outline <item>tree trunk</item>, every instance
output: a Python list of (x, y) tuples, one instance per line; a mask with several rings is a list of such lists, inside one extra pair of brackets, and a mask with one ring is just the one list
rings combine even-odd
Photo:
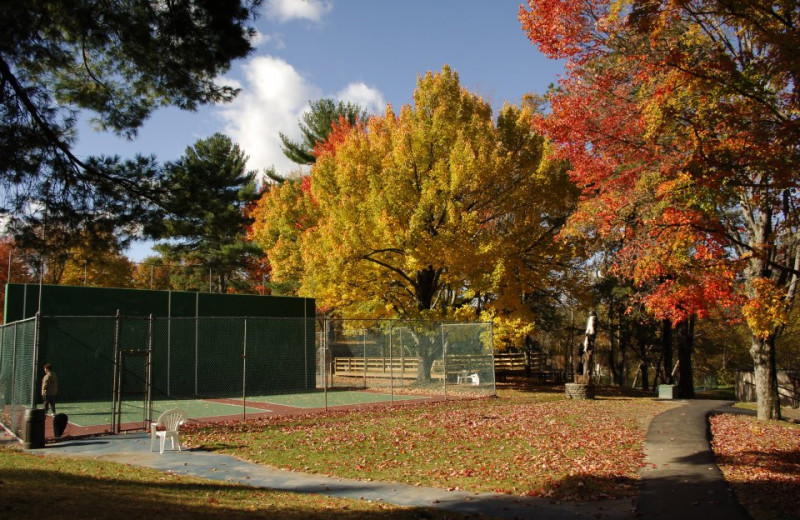
[[(422, 311), (432, 309), (434, 297), (439, 288), (440, 270), (435, 270), (432, 265), (426, 268), (416, 272), (414, 288), (417, 302), (418, 310)], [(424, 383), (431, 381), (430, 373), (432, 365), (437, 355), (441, 354), (442, 349), (436, 349), (436, 340), (427, 337), (423, 334), (414, 334), (418, 349), (417, 381)], [(446, 372), (444, 376), (446, 379)]]
[[(417, 346), (417, 355), (418, 359), (417, 370), (417, 381), (421, 383), (427, 383), (431, 381), (431, 369), (434, 361), (441, 356), (442, 350), (437, 347), (437, 342), (435, 333), (432, 338), (425, 334), (415, 332), (411, 333)], [(446, 370), (446, 365), (442, 368)]]
[(616, 361), (616, 346), (617, 340), (615, 332), (614, 315), (614, 306), (613, 301), (610, 301), (608, 309), (608, 320), (609, 342), (609, 353), (608, 360), (612, 383), (615, 385), (619, 386), (620, 375)]
[(435, 270), (431, 265), (426, 268), (416, 272), (414, 286), (418, 309), (421, 310), (430, 310), (433, 305), (433, 300), (439, 286), (440, 271)]
[(581, 360), (582, 358), (582, 347), (579, 345), (572, 345), (572, 358), (573, 380), (575, 375), (583, 375), (583, 365)]
[(639, 365), (642, 383), (642, 391), (649, 391), (649, 373), (647, 360), (645, 357)]
[(678, 348), (679, 376), (678, 392), (680, 397), (686, 399), (694, 399), (694, 384), (692, 358), (694, 347), (694, 331), (695, 319), (692, 315), (690, 318), (680, 323), (677, 330)]
[(754, 364), (755, 385), (757, 404), (757, 419), (762, 420), (779, 420), (781, 416), (778, 394), (777, 373), (775, 365), (775, 355), (774, 334), (767, 338), (753, 337), (750, 351)]
[(670, 319), (664, 319), (662, 322), (662, 363), (663, 373), (662, 380), (664, 384), (674, 384), (674, 380), (672, 375), (673, 361), (672, 327), (672, 323)]

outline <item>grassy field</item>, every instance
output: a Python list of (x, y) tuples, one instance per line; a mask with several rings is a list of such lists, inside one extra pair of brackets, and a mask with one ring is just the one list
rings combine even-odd
[(653, 416), (675, 404), (651, 399), (617, 396), (588, 401), (565, 400), (563, 394), (545, 393), (503, 392), (499, 398), (430, 404), (399, 408), (382, 408), (357, 412), (338, 412), (292, 419), (273, 418), (209, 427), (201, 425), (188, 428), (185, 438), (187, 444), (196, 448), (225, 452), (254, 462), (286, 469), (357, 479), (369, 479), (480, 492), (498, 492), (522, 495), (585, 500), (615, 498), (634, 495), (643, 457), (643, 441), (648, 423)]
[(343, 519), (348, 520), (373, 519), (396, 520), (429, 519), (456, 519), (465, 517), (436, 510), (404, 508), (367, 501), (337, 499), (314, 494), (300, 494), (263, 490), (187, 477), (116, 463), (85, 459), (75, 460), (24, 453), (14, 446), (0, 449), (0, 517), (7, 520), (30, 519), (75, 519), (118, 520), (122, 518), (162, 518), (174, 520), (215, 520), (278, 519), (301, 520)]
[[(565, 401), (562, 391), (501, 391), (498, 398), (351, 411), (193, 427), (185, 430), (184, 441), (195, 448), (220, 451), (263, 464), (294, 470), (367, 480), (381, 480), (473, 491), (495, 491), (565, 500), (595, 500), (632, 496), (636, 493), (646, 426), (654, 415), (678, 403), (603, 391), (596, 401)], [(227, 518), (460, 518), (440, 511), (412, 510), (365, 502), (260, 490), (216, 483), (104, 462), (40, 457), (8, 448), (0, 450), (0, 514), (5, 518), (117, 518), (120, 514), (139, 516), (162, 513), (168, 518), (217, 518), (221, 512)], [(756, 520), (800, 519), (800, 426), (784, 422), (760, 423), (752, 418), (723, 415), (713, 418), (714, 449), (728, 481)], [(112, 504), (114, 508), (95, 508), (96, 504)]]

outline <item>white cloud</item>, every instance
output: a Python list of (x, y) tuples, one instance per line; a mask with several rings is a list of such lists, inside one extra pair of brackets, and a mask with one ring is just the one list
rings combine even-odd
[(314, 22), (321, 22), (324, 16), (328, 14), (333, 8), (333, 3), (329, 0), (267, 0), (265, 3), (266, 12), (268, 17), (273, 18), (278, 22), (283, 23), (296, 19), (302, 19)]
[[(309, 108), (309, 102), (324, 97), (330, 97), (337, 100), (355, 102), (372, 113), (383, 113), (385, 106), (382, 94), (378, 90), (361, 83), (351, 83), (335, 94), (325, 94), (321, 88), (306, 79), (290, 64), (279, 58), (268, 56), (259, 56), (248, 61), (244, 66), (244, 79), (235, 85), (243, 89), (231, 104), (218, 107), (218, 114), (224, 121), (224, 132), (236, 142), (249, 157), (248, 167), (260, 171), (273, 165), (279, 174), (285, 175), (297, 170), (298, 166), (285, 157), (282, 151), (279, 133), (283, 133), (293, 140), (300, 140), (299, 120)], [(231, 79), (225, 83), (234, 83)]]
[(307, 105), (309, 100), (320, 97), (320, 90), (308, 82), (289, 64), (281, 59), (262, 55), (251, 60), (244, 66), (244, 88), (234, 102), (220, 108), (219, 113), (225, 123), (225, 131), (244, 151), (249, 157), (248, 167), (260, 171), (269, 166), (274, 165), (279, 173), (284, 173), (297, 167), (282, 154), (279, 132), (293, 136), (297, 128), (297, 120)]
[(277, 49), (285, 49), (285, 43), (282, 38), (280, 34), (265, 34), (257, 30), (250, 43), (256, 48), (268, 44)]
[(352, 102), (357, 104), (366, 110), (371, 114), (383, 114), (386, 107), (386, 103), (380, 91), (370, 87), (363, 83), (359, 82), (350, 84), (334, 96), (337, 101)]

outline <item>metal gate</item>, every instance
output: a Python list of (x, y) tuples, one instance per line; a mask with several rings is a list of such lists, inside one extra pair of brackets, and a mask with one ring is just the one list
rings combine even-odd
[[(149, 319), (146, 338), (126, 338), (125, 328), (121, 326), (121, 317), (117, 316), (115, 335), (114, 376), (113, 403), (111, 425), (111, 433), (136, 430), (146, 430), (152, 419), (152, 357), (153, 323), (152, 315)], [(141, 349), (121, 349), (121, 342), (133, 339), (138, 343), (145, 339), (147, 348)]]

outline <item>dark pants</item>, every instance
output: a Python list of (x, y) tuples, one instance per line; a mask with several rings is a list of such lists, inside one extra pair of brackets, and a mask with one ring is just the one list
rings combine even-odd
[(44, 396), (44, 409), (46, 414), (48, 409), (48, 405), (51, 407), (53, 415), (57, 414), (56, 413), (55, 404), (56, 406), (56, 396)]

